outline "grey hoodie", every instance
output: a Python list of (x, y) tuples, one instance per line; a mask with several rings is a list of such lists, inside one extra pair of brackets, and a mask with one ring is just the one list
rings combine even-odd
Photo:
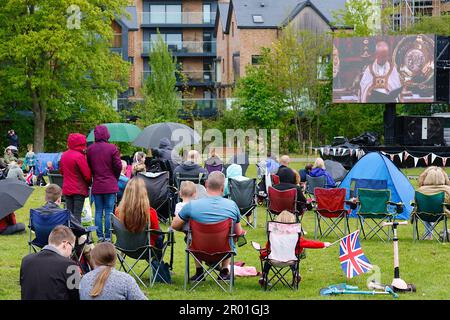
[(9, 165), (9, 171), (8, 169), (7, 179), (17, 179), (25, 182), (24, 174), (22, 170), (18, 165), (19, 164), (14, 163)]

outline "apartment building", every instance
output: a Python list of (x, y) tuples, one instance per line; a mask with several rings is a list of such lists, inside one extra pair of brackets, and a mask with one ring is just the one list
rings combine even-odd
[[(120, 37), (115, 38), (114, 46), (121, 45), (121, 47), (113, 50), (127, 52), (122, 56), (132, 64), (132, 70), (130, 76), (129, 89), (119, 97), (119, 109), (129, 108), (132, 103), (142, 99), (142, 90), (145, 80), (151, 73), (149, 54), (153, 45), (157, 39), (159, 32), (175, 57), (179, 66), (179, 69), (186, 77), (177, 77), (177, 85), (180, 90), (180, 98), (183, 102), (194, 102), (198, 108), (208, 109), (215, 103), (214, 86), (215, 82), (214, 75), (214, 59), (216, 55), (216, 41), (214, 35), (215, 20), (217, 7), (217, 0), (135, 0), (133, 6), (127, 7), (127, 11), (132, 12), (131, 21), (135, 24), (136, 28), (126, 30), (121, 23), (120, 19), (113, 24), (114, 29)], [(187, 90), (189, 94), (185, 96), (181, 95), (181, 90), (184, 84), (182, 78), (187, 79)]]
[(391, 28), (396, 31), (406, 29), (412, 25), (418, 19), (423, 16), (440, 16), (441, 14), (450, 12), (450, 0), (381, 0), (383, 8), (388, 8), (392, 12), (391, 19)]
[(333, 12), (345, 8), (345, 0), (311, 0), (307, 1), (291, 0), (231, 0), (218, 2), (215, 33), (217, 40), (216, 77), (216, 97), (228, 99), (233, 98), (233, 90), (237, 80), (245, 74), (245, 70), (248, 65), (257, 64), (263, 47), (270, 47), (279, 38), (282, 28), (291, 24), (295, 29), (304, 30), (311, 30), (318, 33), (334, 31), (333, 21), (334, 23)]

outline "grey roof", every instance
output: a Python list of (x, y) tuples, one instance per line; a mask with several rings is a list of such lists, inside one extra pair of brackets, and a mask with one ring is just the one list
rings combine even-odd
[(328, 21), (329, 22), (333, 23), (335, 20), (333, 16), (333, 12), (336, 12), (341, 9), (344, 10), (345, 6), (346, 0), (310, 0), (311, 3), (325, 16)]
[(123, 24), (124, 24), (128, 31), (137, 31), (139, 30), (138, 26), (137, 15), (137, 10), (135, 6), (127, 6), (126, 9), (127, 15), (123, 15), (119, 18), (117, 19)]
[[(258, 28), (262, 27), (265, 28), (276, 28), (281, 26), (283, 22), (297, 6), (299, 3), (303, 3), (307, 1), (291, 0), (232, 0), (232, 3), (236, 17), (238, 27), (245, 27), (249, 28), (253, 27)], [(253, 23), (253, 15), (260, 15), (264, 18), (264, 23)]]
[[(329, 23), (334, 23), (333, 12), (341, 9), (345, 9), (345, 4), (346, 0), (231, 0), (234, 12), (235, 12), (238, 27), (243, 28), (277, 28), (282, 26), (291, 18), (295, 16), (306, 6), (311, 6)], [(255, 23), (253, 20), (253, 15), (260, 15), (263, 17), (264, 23)]]
[(229, 3), (220, 3), (219, 1), (218, 6), (218, 13), (220, 18), (222, 22), (222, 27), (224, 32), (225, 32), (227, 23), (228, 15), (228, 13), (230, 5)]

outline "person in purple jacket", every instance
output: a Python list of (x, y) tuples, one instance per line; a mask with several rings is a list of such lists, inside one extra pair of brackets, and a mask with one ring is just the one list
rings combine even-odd
[[(122, 168), (122, 165), (119, 150), (115, 145), (108, 142), (110, 134), (106, 126), (99, 124), (94, 130), (95, 143), (89, 146), (87, 152), (87, 159), (93, 175), (92, 193), (94, 197), (95, 209), (95, 224), (97, 228), (97, 234), (99, 242), (106, 241), (111, 241), (110, 222), (110, 215), (113, 211), (115, 202), (116, 194), (119, 191), (118, 186), (118, 182)], [(105, 227), (103, 230), (103, 218)]]
[(336, 185), (336, 183), (329, 172), (326, 169), (324, 161), (322, 158), (317, 158), (315, 161), (313, 168), (309, 173), (310, 177), (315, 177), (326, 176), (327, 181), (326, 182), (326, 188), (334, 188)]

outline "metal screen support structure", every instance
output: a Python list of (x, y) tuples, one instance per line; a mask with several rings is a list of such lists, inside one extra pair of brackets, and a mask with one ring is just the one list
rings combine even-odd
[(384, 118), (384, 145), (393, 145), (396, 143), (395, 134), (395, 130), (396, 108), (396, 104), (394, 103), (390, 103), (385, 105)]

